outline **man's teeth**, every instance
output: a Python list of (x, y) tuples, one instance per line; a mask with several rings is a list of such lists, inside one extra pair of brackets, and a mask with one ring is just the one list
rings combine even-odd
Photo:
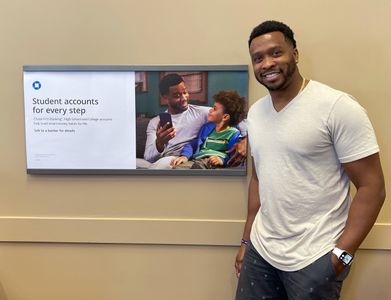
[(264, 74), (264, 77), (268, 78), (269, 77), (273, 77), (279, 74), (277, 72), (273, 72), (273, 73)]

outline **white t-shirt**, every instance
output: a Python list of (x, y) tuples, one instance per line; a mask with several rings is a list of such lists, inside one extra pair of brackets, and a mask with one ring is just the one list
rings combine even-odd
[(153, 118), (150, 121), (147, 128), (147, 138), (144, 155), (144, 159), (148, 161), (153, 162), (164, 156), (179, 155), (183, 147), (192, 140), (197, 137), (199, 130), (203, 124), (207, 123), (207, 115), (210, 108), (208, 107), (193, 105), (189, 105), (187, 110), (181, 113), (171, 115), (173, 126), (176, 131), (176, 136), (168, 142), (163, 152), (164, 153), (159, 153), (156, 148), (156, 130), (160, 121), (159, 116)]
[(258, 252), (272, 265), (281, 270), (292, 271), (304, 268), (332, 249), (344, 229), (351, 200), (349, 193), (349, 180), (341, 164), (354, 161), (379, 152), (374, 131), (365, 111), (351, 96), (315, 81), (310, 81), (304, 90), (287, 104), (281, 111), (276, 112), (269, 94), (255, 103), (249, 111), (247, 120), (250, 146), (258, 178), (261, 207), (255, 218), (251, 233), (251, 241)]

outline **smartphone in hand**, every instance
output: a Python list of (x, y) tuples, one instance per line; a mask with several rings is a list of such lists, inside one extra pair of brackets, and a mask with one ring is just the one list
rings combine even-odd
[(169, 123), (169, 127), (168, 128), (172, 127), (173, 125), (172, 126), (172, 121), (171, 114), (164, 112), (160, 113), (159, 114), (160, 122), (160, 126), (162, 127), (168, 123)]

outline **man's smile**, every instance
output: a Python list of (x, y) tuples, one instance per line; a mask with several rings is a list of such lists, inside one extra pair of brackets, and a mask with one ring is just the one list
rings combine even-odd
[(261, 74), (261, 77), (269, 81), (272, 81), (276, 79), (281, 73), (282, 72), (276, 71), (267, 71), (269, 72), (265, 72)]

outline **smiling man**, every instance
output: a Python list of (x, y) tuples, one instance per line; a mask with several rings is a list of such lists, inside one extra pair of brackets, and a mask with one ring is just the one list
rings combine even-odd
[[(269, 94), (255, 103), (248, 113), (248, 135), (253, 161), (253, 170), (248, 192), (248, 213), (241, 246), (236, 258), (235, 267), (239, 278), (236, 300), (259, 299), (287, 299), (292, 300), (325, 299), (330, 300), (339, 299), (342, 283), (348, 274), (355, 253), (375, 222), (385, 198), (384, 180), (379, 157), (379, 150), (373, 128), (364, 109), (349, 95), (321, 83), (303, 78), (297, 66), (299, 55), (292, 30), (285, 24), (275, 21), (266, 21), (253, 29), (249, 41), (249, 50), (255, 76), (259, 83), (268, 88)], [(358, 190), (352, 200), (349, 194), (350, 179)]]
[(147, 138), (144, 155), (144, 159), (152, 164), (147, 168), (160, 169), (171, 168), (170, 164), (171, 160), (179, 156), (181, 151), (184, 146), (196, 137), (201, 126), (207, 122), (208, 107), (193, 105), (189, 104), (189, 95), (184, 81), (182, 77), (175, 73), (167, 75), (160, 80), (159, 87), (160, 94), (167, 102), (167, 111), (171, 116), (173, 126), (166, 124), (160, 127), (160, 119), (158, 115), (149, 122), (147, 130)]

